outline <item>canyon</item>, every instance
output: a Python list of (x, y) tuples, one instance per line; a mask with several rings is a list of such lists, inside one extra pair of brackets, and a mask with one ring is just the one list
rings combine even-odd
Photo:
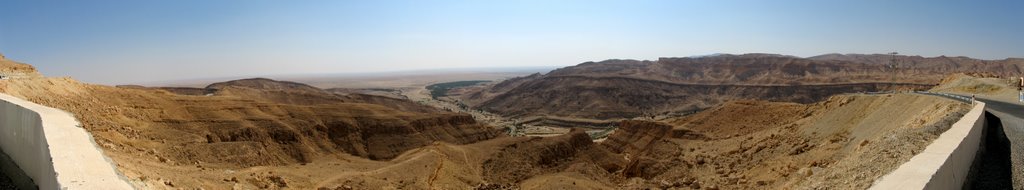
[[(745, 55), (720, 59), (755, 62), (736, 65), (730, 70), (743, 70), (744, 66), (766, 64), (761, 73), (794, 73), (775, 77), (759, 74), (709, 74), (703, 78), (676, 78), (626, 72), (665, 66), (652, 62), (629, 62), (585, 63), (578, 66), (453, 90), (447, 98), (465, 102), (514, 120), (540, 116), (569, 117), (559, 123), (566, 126), (564, 134), (540, 136), (509, 135), (508, 123), (484, 122), (483, 115), (429, 104), (400, 94), (392, 96), (362, 94), (361, 90), (325, 89), (297, 82), (255, 78), (217, 82), (201, 87), (148, 87), (136, 85), (107, 86), (83, 83), (67, 77), (52, 78), (39, 75), (31, 65), (2, 60), (21, 76), (0, 81), (0, 92), (72, 113), (129, 183), (140, 189), (500, 189), (771, 189), (804, 188), (863, 189), (916, 154), (964, 114), (970, 106), (952, 100), (905, 93), (868, 94), (855, 92), (926, 90), (943, 80), (928, 83), (933, 76), (908, 76), (900, 83), (886, 82), (884, 72), (857, 73), (843, 70), (845, 63), (874, 68), (871, 63), (813, 60), (781, 56)], [(601, 124), (613, 127), (597, 140), (586, 124), (610, 119), (622, 119)], [(639, 116), (681, 111), (689, 114), (630, 119)], [(431, 98), (425, 89), (418, 89), (420, 98)], [(830, 75), (860, 76), (851, 81)], [(796, 73), (787, 68), (796, 63)], [(829, 64), (840, 66), (822, 70)], [(707, 69), (708, 74), (723, 69)]]

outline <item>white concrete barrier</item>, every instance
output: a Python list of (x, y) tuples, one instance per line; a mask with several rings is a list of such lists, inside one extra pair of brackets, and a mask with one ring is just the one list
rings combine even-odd
[(922, 189), (961, 189), (966, 179), (981, 143), (983, 130), (986, 124), (984, 114), (985, 104), (981, 102), (975, 102), (974, 107), (957, 122), (952, 125), (947, 131), (943, 133), (922, 151), (900, 166), (894, 171), (875, 181), (870, 189), (897, 189), (901, 190)]
[(75, 118), (71, 114), (61, 110), (40, 105), (5, 94), (0, 93), (0, 139), (0, 147), (11, 159), (40, 189), (48, 190), (69, 189), (133, 189), (131, 185), (120, 175), (116, 171), (113, 164), (105, 157), (88, 132), (82, 128)]

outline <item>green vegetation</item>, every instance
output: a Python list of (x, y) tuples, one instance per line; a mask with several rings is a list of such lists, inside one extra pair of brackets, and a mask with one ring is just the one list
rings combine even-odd
[(436, 99), (438, 97), (447, 96), (447, 92), (452, 89), (456, 88), (469, 86), (476, 85), (481, 83), (490, 82), (486, 80), (472, 80), (470, 81), (457, 81), (453, 82), (441, 83), (430, 85), (426, 87), (430, 92), (431, 96)]

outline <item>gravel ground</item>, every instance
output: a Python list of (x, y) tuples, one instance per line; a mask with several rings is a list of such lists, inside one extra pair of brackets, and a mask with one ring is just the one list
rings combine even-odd
[(0, 190), (15, 190), (17, 189), (14, 185), (12, 181), (8, 178), (6, 174), (1, 171), (0, 172)]
[(990, 113), (985, 114), (988, 124), (982, 140), (983, 144), (969, 173), (964, 189), (1012, 189), (1013, 184), (1012, 179), (1010, 148), (1010, 143), (1004, 132), (1001, 119)]
[(1018, 104), (1010, 103), (994, 100), (979, 98), (980, 101), (986, 102), (987, 110), (1002, 120), (1003, 130), (1010, 143), (1010, 154), (1012, 166), (1011, 170), (1013, 177), (1013, 189), (1024, 189), (1024, 110), (1024, 106)]
[(13, 164), (8, 156), (2, 151), (0, 151), (0, 190), (16, 190), (18, 189), (5, 171), (4, 167)]

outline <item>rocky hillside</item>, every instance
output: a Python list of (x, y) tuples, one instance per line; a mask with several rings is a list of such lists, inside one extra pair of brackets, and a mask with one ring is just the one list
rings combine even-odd
[(7, 59), (4, 55), (0, 54), (0, 78), (14, 78), (35, 77), (39, 77), (41, 76), (37, 71), (32, 65), (22, 63)]
[[(633, 120), (628, 120), (620, 123), (614, 134), (609, 136), (602, 144), (610, 150), (617, 153), (623, 153), (635, 155), (640, 154), (647, 149), (652, 144), (665, 138), (671, 138), (675, 132), (673, 126), (662, 123), (656, 122)], [(678, 130), (681, 138), (683, 134), (686, 134), (686, 130)]]
[[(754, 101), (731, 101), (688, 116), (666, 118), (658, 121), (625, 121), (603, 142), (594, 142), (581, 128), (554, 137), (511, 137), (499, 135), (500, 131), (476, 122), (468, 115), (428, 110), (414, 111), (394, 105), (409, 101), (368, 96), (337, 95), (296, 83), (263, 79), (247, 79), (222, 83), (209, 88), (178, 89), (131, 86), (114, 87), (81, 83), (69, 78), (37, 78), (0, 79), (0, 92), (73, 113), (127, 180), (140, 189), (664, 189), (676, 188), (709, 189), (864, 189), (874, 179), (891, 170), (921, 150), (962, 115), (969, 105), (937, 97), (908, 94), (878, 95), (841, 95), (813, 104)], [(546, 80), (543, 74), (509, 81), (525, 85), (537, 80)], [(509, 93), (522, 87), (509, 87)]]
[(637, 177), (650, 180), (649, 188), (688, 187), (692, 189), (710, 188), (733, 189), (867, 189), (873, 180), (891, 171), (920, 151), (966, 112), (968, 105), (936, 97), (906, 94), (891, 95), (841, 95), (813, 104), (803, 104), (757, 101), (740, 101), (723, 104), (693, 115), (655, 122), (645, 121), (626, 121), (602, 144), (627, 158), (627, 163), (620, 174), (627, 177)]
[(576, 129), (567, 134), (549, 138), (534, 137), (529, 140), (503, 147), (500, 152), (494, 155), (483, 163), (484, 179), (492, 183), (503, 184), (515, 184), (532, 177), (567, 170), (575, 164), (589, 164), (599, 169), (601, 173), (606, 175), (610, 172), (615, 172), (622, 168), (623, 161), (616, 155), (594, 144), (584, 130)]
[(1023, 73), (1020, 67), (1024, 67), (1024, 59), (1010, 59), (994, 61), (979, 60), (960, 57), (955, 58), (943, 57), (931, 58), (899, 57), (906, 62), (896, 69), (890, 68), (882, 59), (888, 60), (892, 57), (844, 55), (828, 55), (809, 58), (767, 54), (747, 54), (743, 55), (722, 55), (693, 58), (662, 58), (656, 61), (612, 60), (585, 63), (555, 70), (543, 75), (534, 75), (512, 79), (481, 88), (467, 90), (461, 97), (474, 107), (512, 117), (551, 116), (603, 119), (628, 118), (678, 112), (688, 112), (705, 109), (730, 100), (749, 99), (806, 103), (820, 101), (832, 95), (846, 93), (897, 90), (925, 90), (933, 86), (949, 74), (958, 72), (991, 73), (1002, 75), (1017, 75)]
[(300, 83), (285, 81), (279, 81), (263, 78), (250, 78), (214, 83), (202, 88), (176, 87), (154, 87), (150, 88), (134, 85), (123, 85), (117, 86), (123, 88), (146, 89), (157, 89), (183, 95), (201, 96), (206, 95), (233, 96), (278, 103), (304, 105), (310, 105), (329, 104), (343, 102), (376, 104), (404, 111), (425, 113), (440, 112), (439, 109), (407, 100), (383, 96), (355, 93), (337, 93)]
[[(814, 104), (805, 104), (753, 101), (730, 102), (693, 115), (653, 122), (649, 121), (624, 121), (604, 142), (594, 143), (579, 128), (565, 135), (550, 137), (506, 137), (465, 145), (436, 144), (414, 150), (395, 158), (393, 163), (356, 172), (337, 172), (333, 167), (325, 170), (337, 175), (325, 188), (390, 189), (597, 189), (854, 189), (865, 189), (877, 178), (892, 170), (918, 152), (965, 112), (967, 105), (938, 97), (904, 94), (839, 96)], [(317, 166), (308, 166), (302, 171), (317, 170)]]
[(218, 83), (200, 91), (211, 91), (212, 94), (200, 96), (179, 94), (160, 89), (127, 86), (122, 88), (82, 83), (69, 78), (37, 78), (0, 79), (0, 92), (38, 103), (71, 112), (92, 135), (97, 143), (118, 166), (118, 170), (138, 186), (147, 188), (200, 187), (204, 184), (221, 181), (225, 170), (239, 170), (254, 167), (267, 167), (310, 163), (326, 159), (338, 159), (340, 155), (352, 155), (373, 160), (389, 160), (406, 151), (439, 142), (466, 144), (494, 138), (501, 134), (500, 130), (477, 122), (468, 115), (424, 109), (416, 111), (404, 111), (418, 109), (401, 106), (416, 104), (404, 100), (359, 96), (337, 96), (303, 84), (265, 79), (251, 79)]

